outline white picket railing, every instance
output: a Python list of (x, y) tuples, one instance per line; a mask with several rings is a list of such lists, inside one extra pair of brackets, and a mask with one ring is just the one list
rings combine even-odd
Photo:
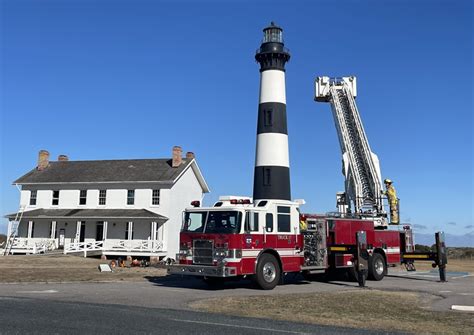
[(54, 239), (46, 239), (30, 238), (30, 239), (23, 237), (14, 237), (11, 248), (10, 253), (20, 253), (33, 254), (44, 253), (48, 251), (56, 249), (56, 244)]
[(159, 251), (163, 249), (163, 242), (158, 240), (120, 240), (112, 239), (107, 241), (106, 239), (104, 249), (107, 250), (115, 251), (146, 252), (155, 252)]
[(103, 241), (80, 242), (75, 241), (65, 245), (64, 249), (64, 253), (83, 251), (103, 250)]
[(103, 241), (96, 241), (80, 242), (74, 241), (66, 244), (64, 248), (64, 254), (71, 253), (84, 252), (84, 255), (87, 255), (87, 252), (96, 251), (107, 251), (114, 252), (112, 251), (123, 252), (139, 252), (152, 253), (164, 250), (163, 249), (163, 242), (158, 240), (130, 240), (110, 239)]

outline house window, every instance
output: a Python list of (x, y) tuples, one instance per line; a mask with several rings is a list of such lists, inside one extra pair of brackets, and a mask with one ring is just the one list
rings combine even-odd
[(87, 197), (87, 190), (80, 190), (79, 205), (86, 205)]
[(135, 190), (128, 190), (127, 193), (127, 205), (134, 205), (135, 194)]
[(159, 205), (160, 203), (160, 190), (158, 189), (152, 191), (152, 205)]
[(59, 197), (60, 191), (58, 190), (54, 190), (53, 193), (52, 201), (52, 205), (59, 205)]
[(291, 227), (290, 220), (291, 216), (290, 215), (290, 207), (282, 206), (278, 206), (277, 208), (278, 214), (277, 218), (278, 222), (278, 231), (281, 232), (291, 232)]
[(30, 194), (30, 204), (31, 206), (35, 206), (37, 202), (37, 190), (32, 190)]
[(106, 205), (106, 192), (107, 194), (106, 190), (100, 190), (99, 193), (99, 205)]

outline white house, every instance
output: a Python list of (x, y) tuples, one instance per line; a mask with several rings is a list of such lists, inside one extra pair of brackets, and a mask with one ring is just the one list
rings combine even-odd
[(57, 161), (50, 161), (48, 152), (44, 150), (40, 151), (37, 167), (18, 179), (13, 184), (21, 187), (20, 208), (18, 213), (9, 214), (8, 236), (12, 236), (6, 247), (6, 253), (36, 253), (48, 250), (63, 249), (64, 253), (75, 253), (130, 256), (170, 257), (174, 258), (179, 249), (179, 234), (181, 226), (182, 212), (194, 200), (202, 201), (204, 194), (210, 191), (197, 164), (193, 153), (188, 152), (183, 159), (181, 147), (173, 147), (173, 158), (157, 159), (71, 161), (66, 156), (60, 155)]

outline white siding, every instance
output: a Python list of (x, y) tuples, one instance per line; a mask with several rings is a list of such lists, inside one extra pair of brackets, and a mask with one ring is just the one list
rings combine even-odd
[[(156, 183), (144, 184), (132, 184), (128, 183), (71, 185), (65, 184), (36, 185), (32, 186), (26, 184), (22, 189), (20, 197), (20, 204), (26, 206), (25, 211), (43, 208), (48, 209), (54, 208), (61, 209), (145, 209), (169, 218), (164, 224), (158, 224), (158, 239), (162, 240), (168, 257), (175, 258), (179, 248), (179, 234), (181, 226), (182, 214), (185, 208), (190, 206), (190, 202), (194, 200), (202, 201), (203, 190), (191, 166), (187, 169), (173, 185)], [(125, 233), (127, 225), (127, 220), (103, 219), (86, 220), (85, 242), (95, 240), (97, 221), (108, 221), (107, 239), (125, 239)], [(145, 240), (150, 238), (151, 220), (134, 220), (134, 239)], [(62, 227), (66, 232), (66, 239), (75, 239), (77, 219), (69, 220), (57, 220), (57, 234)], [(37, 220), (35, 227), (35, 237), (49, 238), (50, 220)], [(152, 205), (152, 189), (160, 189), (160, 205)], [(127, 205), (127, 192), (130, 188), (135, 190), (135, 205)], [(28, 219), (22, 219), (19, 231), (21, 236), (27, 236)], [(60, 190), (59, 206), (52, 206), (52, 196), (53, 190)], [(80, 189), (87, 189), (87, 198), (86, 205), (79, 205)], [(37, 190), (37, 201), (35, 206), (29, 206), (31, 189)], [(99, 190), (106, 190), (106, 205), (99, 205)]]
[(165, 238), (165, 249), (168, 253), (168, 257), (176, 259), (176, 255), (179, 251), (179, 237), (182, 221), (182, 213), (186, 207), (190, 207), (191, 201), (196, 200), (202, 201), (203, 196), (202, 189), (192, 169), (190, 167), (174, 185), (171, 190), (170, 195), (168, 198), (170, 202), (168, 207), (169, 209), (168, 215), (169, 220), (164, 225), (164, 233), (167, 238)]

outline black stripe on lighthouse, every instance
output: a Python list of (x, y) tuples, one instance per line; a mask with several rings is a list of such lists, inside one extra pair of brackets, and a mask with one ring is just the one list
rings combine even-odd
[(257, 130), (257, 134), (264, 133), (278, 133), (287, 134), (287, 125), (286, 108), (286, 104), (275, 102), (268, 102), (259, 104), (258, 119)]
[(256, 166), (254, 173), (254, 189), (253, 198), (257, 200), (260, 199), (270, 199), (291, 200), (290, 180), (289, 169), (288, 167), (274, 166)]

